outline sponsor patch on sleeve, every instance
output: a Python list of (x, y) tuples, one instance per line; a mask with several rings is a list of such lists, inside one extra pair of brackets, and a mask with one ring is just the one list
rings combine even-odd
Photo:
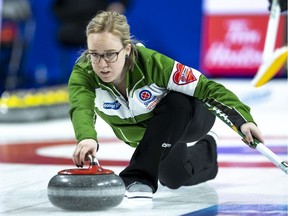
[(196, 81), (198, 79), (194, 76), (193, 71), (193, 69), (182, 64), (178, 63), (176, 63), (176, 71), (173, 72), (173, 82), (178, 85), (185, 85), (192, 82)]
[(168, 84), (168, 88), (172, 90), (184, 93), (189, 95), (193, 95), (201, 74), (198, 70), (195, 69), (182, 64), (176, 61), (175, 61), (172, 73)]

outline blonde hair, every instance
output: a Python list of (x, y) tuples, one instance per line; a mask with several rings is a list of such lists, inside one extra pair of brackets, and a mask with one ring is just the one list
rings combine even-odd
[[(125, 63), (125, 67), (128, 69), (131, 69), (135, 63), (137, 56), (137, 51), (135, 47), (136, 42), (138, 41), (132, 39), (132, 37), (130, 34), (130, 27), (125, 16), (114, 11), (99, 11), (95, 17), (89, 22), (86, 28), (86, 38), (87, 38), (89, 34), (95, 33), (99, 33), (108, 32), (120, 38), (123, 47), (125, 47), (129, 44), (131, 44), (131, 51), (129, 57), (128, 55)], [(88, 50), (87, 49), (84, 53), (85, 56), (88, 52)]]

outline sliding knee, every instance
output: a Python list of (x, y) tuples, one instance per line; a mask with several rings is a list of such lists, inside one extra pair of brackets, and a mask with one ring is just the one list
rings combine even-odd
[(182, 175), (178, 175), (177, 173), (173, 172), (168, 172), (164, 173), (163, 171), (159, 173), (159, 180), (162, 185), (167, 187), (171, 189), (177, 189), (184, 185), (184, 182), (186, 182), (186, 178), (184, 179), (181, 178)]

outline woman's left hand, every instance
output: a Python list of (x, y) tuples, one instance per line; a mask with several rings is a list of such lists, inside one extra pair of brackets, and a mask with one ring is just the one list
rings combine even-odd
[(241, 131), (244, 136), (242, 140), (244, 142), (249, 145), (253, 144), (254, 138), (255, 138), (259, 141), (264, 144), (264, 140), (260, 130), (254, 123), (250, 122), (245, 122), (247, 123), (242, 124), (240, 128)]

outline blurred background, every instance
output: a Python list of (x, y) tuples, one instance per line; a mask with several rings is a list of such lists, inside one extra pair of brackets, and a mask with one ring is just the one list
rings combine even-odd
[[(170, 1), (160, 0), (156, 1), (152, 0), (97, 1), (83, 0), (0, 0), (2, 21), (0, 25), (0, 97), (0, 121), (27, 121), (51, 118), (56, 118), (67, 115), (67, 98), (66, 85), (74, 63), (82, 50), (86, 48), (85, 37), (85, 27), (88, 22), (96, 13), (98, 9), (113, 9), (125, 14), (130, 24), (132, 35), (143, 42), (147, 47), (154, 49), (176, 60), (199, 70), (209, 78), (252, 79), (261, 63), (269, 15), (269, 0), (235, 0), (231, 1), (219, 0), (202, 0), (192, 1), (186, 0)], [(287, 13), (283, 12), (281, 16), (277, 35), (276, 48), (287, 44)], [(287, 79), (287, 65), (278, 72), (274, 79)], [(35, 112), (33, 116), (25, 115), (17, 115), (18, 110), (32, 108)], [(54, 105), (60, 106), (57, 116), (46, 110), (43, 115), (43, 110)], [(41, 114), (35, 116), (36, 110), (41, 106)]]

